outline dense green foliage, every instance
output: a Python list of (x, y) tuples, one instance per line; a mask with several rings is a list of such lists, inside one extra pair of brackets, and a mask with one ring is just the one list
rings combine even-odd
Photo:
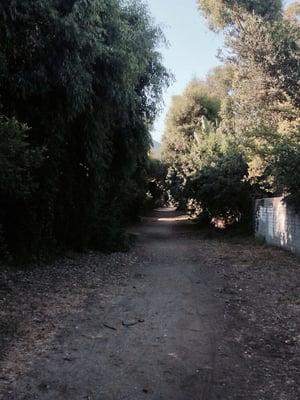
[(244, 222), (251, 212), (251, 201), (249, 184), (247, 180), (248, 172), (248, 168), (247, 163), (243, 156), (234, 149), (228, 149), (231, 150), (214, 157), (211, 163), (206, 163), (196, 176), (193, 177), (190, 183), (190, 196), (201, 204), (202, 211), (208, 214), (211, 220), (215, 218), (221, 218), (225, 223)]
[[(178, 108), (179, 101), (175, 97), (167, 119), (164, 141), (164, 158), (169, 170), (167, 183), (173, 198), (181, 208), (188, 208), (192, 205), (195, 210), (205, 211), (211, 218), (221, 218), (228, 222), (237, 220), (242, 221), (251, 208), (251, 197), (263, 195), (282, 195), (294, 205), (299, 207), (300, 201), (299, 192), (300, 172), (298, 167), (300, 159), (300, 97), (300, 31), (297, 16), (299, 9), (296, 3), (283, 11), (281, 1), (255, 1), (199, 0), (200, 7), (214, 29), (225, 28), (225, 38), (227, 51), (223, 56), (225, 63), (210, 73), (205, 82), (193, 82), (206, 96), (217, 104), (217, 114), (212, 118), (206, 113), (194, 114), (192, 120), (190, 110), (206, 107), (202, 97), (192, 101), (186, 90), (180, 98), (184, 107)], [(186, 121), (192, 121), (188, 126)]]
[[(232, 94), (229, 100), (229, 106), (223, 116), (222, 131), (226, 133), (234, 133), (240, 144), (241, 148), (248, 158), (250, 179), (266, 194), (273, 195), (285, 193), (284, 176), (275, 175), (276, 164), (278, 157), (279, 144), (283, 142), (290, 148), (295, 148), (295, 144), (300, 141), (300, 106), (299, 101), (300, 85), (300, 33), (299, 26), (294, 22), (281, 17), (271, 23), (257, 16), (249, 15), (243, 26), (243, 29), (237, 28), (234, 34), (227, 36), (227, 44), (231, 51), (229, 61), (233, 64), (235, 72), (232, 84)], [(294, 180), (298, 179), (295, 169)]]
[[(37, 183), (33, 179), (34, 170), (38, 168), (42, 161), (42, 150), (37, 148), (33, 149), (29, 146), (28, 140), (28, 129), (26, 125), (22, 125), (14, 119), (9, 119), (4, 117), (0, 117), (0, 177), (1, 199), (24, 199), (30, 197), (31, 195), (37, 187)], [(2, 204), (1, 210), (5, 209)]]
[[(178, 135), (182, 135), (183, 131), (178, 127), (177, 137), (172, 130), (167, 129), (164, 138), (164, 160), (169, 167), (166, 184), (172, 198), (181, 209), (186, 209), (194, 213), (202, 212), (208, 215), (210, 219), (221, 218), (227, 222), (241, 221), (247, 213), (247, 207), (251, 206), (249, 185), (247, 180), (248, 174), (248, 166), (244, 157), (240, 154), (232, 137), (220, 133), (217, 119), (215, 122), (208, 120), (204, 115), (195, 122), (194, 133), (190, 138), (184, 151), (166, 144), (173, 142), (175, 147), (178, 142)], [(218, 67), (216, 79), (220, 79), (221, 72)], [(175, 117), (171, 108), (169, 115), (170, 120)], [(205, 86), (201, 81), (199, 84), (203, 90)], [(212, 74), (207, 81), (212, 82)], [(222, 112), (219, 107), (219, 114)], [(229, 71), (224, 71), (225, 75)], [(181, 139), (187, 141), (182, 136)]]
[(121, 226), (126, 218), (135, 214), (146, 190), (145, 173), (150, 141), (149, 130), (155, 116), (163, 88), (168, 80), (168, 74), (162, 65), (157, 46), (162, 39), (161, 31), (155, 27), (144, 6), (137, 2), (122, 2), (118, 0), (89, 0), (84, 2), (77, 0), (8, 0), (0, 4), (0, 101), (2, 114), (6, 116), (1, 119), (0, 158), (6, 172), (0, 176), (1, 216), (0, 224), (11, 252), (25, 256), (56, 246), (91, 247), (102, 249), (116, 248), (121, 242)]
[(250, 68), (251, 70), (257, 69), (257, 73), (262, 72), (274, 82), (276, 88), (282, 90), (283, 94), (293, 102), (298, 108), (300, 105), (300, 85), (299, 81), (300, 73), (299, 47), (300, 39), (300, 31), (298, 25), (286, 19), (282, 18), (271, 23), (257, 16), (249, 16), (242, 26), (244, 28), (235, 30), (235, 35), (231, 35), (227, 40), (227, 44), (235, 56), (233, 60), (241, 66)]
[(246, 13), (250, 14), (253, 13), (266, 19), (271, 20), (276, 18), (280, 13), (282, 5), (282, 0), (263, 0), (265, 1), (257, 0), (198, 0), (200, 8), (203, 13), (208, 19), (212, 28), (218, 29), (233, 25), (237, 23), (240, 24), (245, 18)]
[(193, 81), (187, 88), (181, 96), (177, 96), (173, 98), (173, 103), (167, 117), (166, 124), (166, 133), (163, 141), (162, 152), (163, 160), (169, 167), (167, 178), (167, 185), (171, 195), (178, 203), (180, 208), (184, 208), (187, 200), (185, 189), (187, 182), (187, 178), (194, 172), (193, 159), (191, 155), (191, 151), (197, 132), (202, 131), (202, 123), (203, 119), (209, 121), (214, 124), (218, 122), (218, 117), (220, 109), (220, 102), (219, 98), (208, 93), (208, 89), (204, 82)]
[(165, 190), (165, 183), (167, 172), (167, 168), (165, 164), (159, 159), (151, 156), (148, 163), (147, 170), (148, 183), (147, 186), (147, 196), (144, 208), (145, 211), (152, 211), (156, 207), (160, 207), (164, 206), (167, 202), (168, 198), (167, 194)]
[(300, 140), (296, 143), (292, 143), (289, 141), (278, 144), (278, 145), (275, 149), (275, 160), (272, 166), (274, 169), (275, 180), (283, 192), (286, 196), (286, 201), (291, 204), (295, 206), (299, 211), (300, 207)]

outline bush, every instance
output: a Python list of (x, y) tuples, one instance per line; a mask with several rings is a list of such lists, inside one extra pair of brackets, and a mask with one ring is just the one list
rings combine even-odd
[(0, 115), (0, 197), (3, 202), (4, 198), (11, 199), (24, 199), (30, 197), (37, 188), (38, 184), (35, 180), (33, 173), (41, 164), (43, 157), (43, 150), (40, 148), (33, 149), (28, 142), (28, 134), (29, 128), (25, 125), (20, 123), (14, 118), (10, 119)]
[(165, 183), (167, 172), (167, 167), (162, 161), (158, 159), (150, 158), (148, 163), (147, 170), (147, 197), (145, 206), (146, 210), (150, 210), (156, 207), (161, 207), (168, 202), (168, 197)]
[(275, 160), (272, 166), (272, 169), (278, 189), (277, 189), (279, 193), (284, 193), (285, 201), (287, 202), (296, 208), (300, 210), (300, 144), (297, 142), (293, 142), (285, 140), (276, 147), (275, 152)]
[(204, 212), (209, 214), (211, 220), (215, 218), (224, 220), (225, 224), (231, 224), (237, 222), (242, 223), (248, 221), (249, 214), (251, 211), (251, 192), (249, 183), (247, 182), (248, 166), (243, 156), (236, 151), (232, 151), (224, 154), (208, 165), (204, 166), (198, 174), (191, 178), (189, 184), (190, 192), (190, 196), (199, 202)]

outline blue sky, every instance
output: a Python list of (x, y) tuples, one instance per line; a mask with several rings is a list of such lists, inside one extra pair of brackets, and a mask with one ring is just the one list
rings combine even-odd
[[(160, 141), (164, 130), (164, 123), (166, 114), (170, 106), (172, 96), (181, 93), (191, 79), (196, 78), (204, 78), (210, 69), (221, 63), (217, 58), (218, 49), (222, 47), (223, 41), (222, 35), (218, 35), (210, 31), (206, 21), (201, 15), (197, 8), (196, 0), (144, 0), (148, 4), (152, 15), (157, 23), (162, 26), (164, 32), (169, 44), (169, 48), (162, 50), (164, 60), (164, 64), (174, 75), (176, 80), (164, 95), (165, 105), (155, 124), (152, 135), (155, 140)], [(285, 4), (291, 3), (293, 0), (285, 0)]]
[(218, 48), (222, 47), (222, 37), (217, 35), (209, 30), (206, 22), (197, 9), (196, 0), (147, 0), (152, 15), (157, 23), (162, 26), (164, 32), (169, 44), (168, 48), (162, 50), (164, 60), (164, 64), (174, 75), (176, 80), (165, 94), (165, 104), (164, 109), (157, 119), (153, 131), (153, 139), (160, 141), (164, 130), (164, 122), (166, 113), (170, 105), (172, 96), (181, 93), (190, 80), (196, 77), (200, 78), (204, 78), (209, 70), (220, 63), (216, 57)]

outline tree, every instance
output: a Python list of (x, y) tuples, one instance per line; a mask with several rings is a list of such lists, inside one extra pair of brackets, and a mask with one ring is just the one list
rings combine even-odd
[(278, 194), (278, 186), (271, 166), (275, 155), (277, 143), (284, 138), (295, 138), (300, 119), (299, 100), (300, 59), (299, 44), (299, 32), (295, 24), (282, 19), (272, 22), (265, 21), (260, 17), (249, 15), (242, 28), (233, 35), (228, 36), (227, 43), (232, 52), (230, 60), (235, 66), (232, 94), (227, 102), (227, 108), (222, 106), (222, 128), (224, 132), (234, 132), (243, 147), (248, 159), (249, 167), (249, 174), (254, 184), (261, 190), (268, 194)]
[(297, 23), (299, 23), (299, 21), (298, 19), (300, 15), (300, 3), (297, 1), (296, 1), (292, 3), (285, 9), (284, 14), (287, 18)]
[(167, 84), (168, 74), (161, 62), (157, 47), (163, 38), (160, 30), (154, 26), (146, 8), (137, 2), (126, 2), (115, 0), (64, 1), (60, 0), (9, 0), (0, 4), (0, 86), (2, 111), (6, 116), (28, 124), (30, 128), (26, 141), (31, 152), (44, 148), (44, 160), (38, 169), (32, 171), (33, 181), (39, 184), (30, 200), (5, 209), (8, 220), (17, 214), (13, 228), (21, 237), (18, 243), (8, 243), (15, 252), (27, 254), (60, 245), (78, 248), (93, 247), (104, 249), (116, 248), (120, 244), (123, 223), (128, 216), (133, 204), (137, 203), (146, 191), (145, 172), (150, 141), (149, 130), (158, 108), (163, 87)]
[(260, 2), (256, 1), (199, 0), (200, 6), (214, 28), (225, 29), (225, 39), (228, 52), (226, 60), (232, 67), (232, 88), (222, 99), (220, 116), (221, 120), (219, 132), (224, 135), (233, 135), (236, 143), (246, 158), (249, 170), (249, 178), (257, 194), (278, 195), (283, 193), (292, 201), (297, 201), (297, 183), (293, 186), (285, 171), (288, 171), (294, 182), (298, 182), (297, 168), (293, 168), (292, 160), (297, 160), (298, 149), (296, 145), (299, 141), (300, 101), (299, 95), (300, 91), (300, 38), (299, 23), (297, 16), (300, 7), (297, 2), (283, 11), (281, 1)]
[[(1, 189), (0, 200), (5, 198), (9, 201), (17, 199), (24, 199), (30, 197), (38, 187), (38, 183), (33, 180), (33, 171), (39, 167), (43, 159), (43, 149), (31, 149), (28, 142), (28, 133), (29, 129), (26, 125), (18, 123), (15, 119), (9, 119), (0, 115), (0, 191)], [(1, 211), (6, 208), (2, 203)]]
[(251, 189), (247, 180), (248, 172), (248, 166), (246, 160), (236, 147), (229, 147), (226, 151), (221, 154), (214, 156), (210, 162), (202, 166), (198, 173), (190, 179), (189, 188), (190, 186), (190, 196), (196, 200), (201, 206), (203, 212), (208, 213), (211, 220), (215, 218), (220, 218), (224, 220), (225, 224), (231, 224), (235, 222), (242, 223), (246, 221), (249, 222), (248, 218), (251, 213)]
[(205, 84), (207, 88), (207, 92), (214, 95), (215, 97), (219, 98), (221, 102), (225, 99), (231, 94), (233, 87), (234, 72), (235, 72), (233, 64), (227, 63), (218, 66), (209, 71), (205, 81)]
[(161, 207), (166, 203), (167, 199), (167, 194), (165, 186), (166, 177), (167, 173), (167, 168), (165, 164), (161, 160), (154, 158), (150, 157), (149, 160), (147, 170), (148, 183), (147, 187), (148, 191), (147, 205), (146, 203), (147, 208)]
[(195, 80), (190, 83), (181, 96), (174, 97), (170, 110), (167, 117), (165, 132), (162, 144), (162, 159), (168, 165), (167, 186), (173, 199), (178, 203), (180, 208), (185, 208), (187, 200), (185, 192), (185, 188), (187, 181), (187, 177), (194, 172), (193, 160), (191, 158), (191, 149), (195, 140), (195, 133), (201, 131), (203, 118), (216, 124), (219, 119), (220, 103), (220, 99), (216, 96), (210, 94), (205, 82)]
[(172, 163), (176, 164), (176, 159), (181, 165), (185, 156), (189, 151), (191, 143), (194, 139), (194, 135), (201, 125), (202, 118), (205, 117), (207, 120), (215, 122), (219, 119), (220, 101), (218, 97), (210, 95), (204, 83), (195, 80), (190, 83), (181, 96), (174, 96), (170, 110), (167, 116), (165, 134), (163, 138), (162, 150), (164, 160), (168, 163)]
[(230, 35), (227, 40), (227, 45), (233, 53), (231, 60), (242, 65), (247, 65), (264, 72), (266, 76), (271, 78), (276, 87), (281, 90), (284, 95), (293, 102), (296, 107), (300, 107), (300, 99), (299, 95), (300, 89), (300, 32), (298, 25), (285, 19), (280, 19), (271, 23), (257, 16), (249, 16), (243, 25), (243, 29), (236, 31), (234, 35)]
[[(187, 135), (183, 140), (186, 146), (183, 153), (182, 149), (173, 150), (175, 155), (165, 152), (164, 156), (168, 166), (168, 174), (166, 180), (167, 187), (179, 208), (198, 213), (199, 211), (209, 216), (210, 221), (215, 218), (221, 218), (227, 223), (244, 222), (248, 216), (251, 208), (251, 189), (248, 180), (248, 164), (233, 135), (222, 133), (217, 123), (208, 119), (203, 115), (198, 115), (194, 122), (193, 129), (193, 134)], [(166, 130), (165, 139), (168, 134), (168, 139), (173, 140), (176, 147), (178, 140), (176, 136), (185, 132), (186, 123), (190, 114), (185, 112), (190, 110), (193, 100), (189, 97), (184, 100), (192, 103), (181, 110), (180, 118), (173, 117), (172, 121), (176, 123), (176, 130)], [(212, 81), (211, 74), (206, 84)], [(171, 125), (166, 124), (166, 129)]]
[(280, 15), (282, 4), (281, 0), (263, 0), (265, 1), (257, 0), (198, 0), (199, 6), (205, 17), (207, 17), (211, 27), (215, 29), (222, 29), (228, 26), (232, 26), (237, 23), (239, 24), (245, 18), (244, 14), (249, 14), (254, 13), (266, 19), (271, 20), (276, 19)]
[(300, 206), (300, 141), (293, 142), (286, 140), (282, 140), (276, 147), (274, 153), (275, 155), (274, 160), (271, 166), (274, 174), (276, 183), (279, 191), (284, 194), (285, 200), (290, 204), (296, 207), (299, 212)]
[[(198, 203), (211, 217), (219, 217), (242, 221), (251, 208), (251, 192), (258, 194), (290, 194), (290, 199), (297, 199), (298, 183), (292, 185), (290, 179), (286, 178), (282, 166), (284, 162), (289, 163), (289, 158), (283, 154), (290, 154), (290, 160), (297, 160), (300, 115), (299, 106), (300, 59), (299, 54), (299, 26), (296, 18), (287, 18), (283, 13), (281, 1), (259, 1), (199, 0), (200, 7), (215, 29), (224, 29), (227, 49), (226, 63), (213, 71), (201, 85), (209, 96), (217, 98), (219, 102), (218, 118), (213, 120), (204, 115), (197, 115), (193, 123), (185, 123), (191, 120), (189, 110), (193, 109), (191, 98), (183, 97), (190, 106), (180, 107), (183, 98), (178, 98), (171, 108), (167, 121), (165, 139), (165, 159), (169, 164), (168, 182), (174, 197), (183, 208), (191, 201)], [(298, 182), (296, 168), (295, 174), (291, 174), (291, 168), (286, 168), (293, 177), (293, 182)]]

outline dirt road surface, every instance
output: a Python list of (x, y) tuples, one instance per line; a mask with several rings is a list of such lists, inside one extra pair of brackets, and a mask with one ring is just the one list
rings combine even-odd
[(157, 212), (132, 231), (137, 237), (137, 246), (131, 253), (108, 256), (93, 253), (62, 260), (60, 265), (45, 267), (42, 272), (32, 271), (6, 273), (2, 289), (2, 310), (0, 396), (3, 400), (200, 400), (251, 400), (297, 400), (299, 393), (297, 386), (297, 313), (299, 309), (295, 279), (299, 276), (299, 260), (280, 250), (260, 247), (252, 243), (228, 241), (200, 234), (191, 222), (176, 212), (165, 209)]

